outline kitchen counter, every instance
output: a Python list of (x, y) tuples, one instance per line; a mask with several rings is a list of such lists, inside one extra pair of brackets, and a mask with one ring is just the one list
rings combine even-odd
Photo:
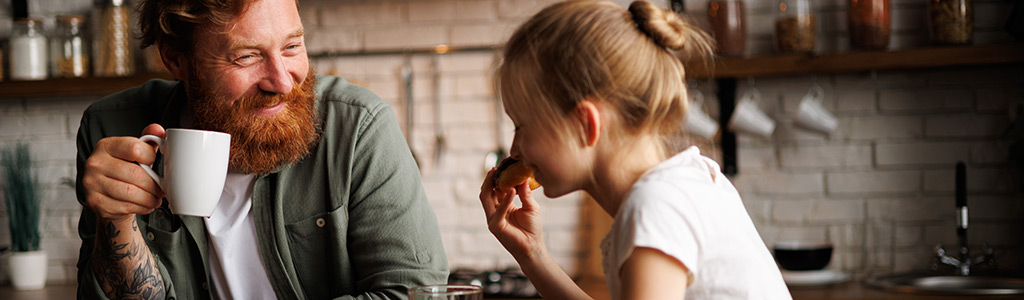
[[(1024, 299), (1024, 295), (1004, 296), (954, 296), (932, 295), (920, 295), (893, 293), (868, 287), (859, 282), (847, 282), (838, 284), (818, 287), (807, 287), (791, 288), (791, 292), (795, 300), (883, 300), (890, 299), (897, 300), (961, 300), (974, 299), (993, 300)], [(10, 285), (0, 286), (0, 299), (11, 300), (40, 300), (63, 299), (74, 299), (76, 294), (76, 285), (48, 285), (45, 289), (36, 291), (15, 291)], [(603, 282), (590, 281), (581, 283), (581, 287), (597, 300), (609, 300), (610, 298)]]

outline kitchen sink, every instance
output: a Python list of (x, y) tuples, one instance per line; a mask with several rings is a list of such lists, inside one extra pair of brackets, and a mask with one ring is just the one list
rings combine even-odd
[(869, 279), (866, 283), (873, 287), (884, 289), (889, 291), (907, 293), (957, 295), (1007, 295), (1024, 294), (1024, 277), (973, 275), (969, 276), (949, 275), (941, 275), (933, 273), (907, 273), (881, 276)]

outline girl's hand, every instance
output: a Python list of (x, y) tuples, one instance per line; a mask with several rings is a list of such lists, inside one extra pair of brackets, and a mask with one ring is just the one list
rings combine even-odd
[[(537, 257), (545, 251), (543, 242), (540, 210), (534, 199), (527, 183), (525, 182), (508, 191), (500, 191), (495, 189), (493, 185), (494, 167), (487, 174), (481, 187), (480, 198), (490, 231), (509, 252), (518, 260), (522, 258), (532, 259)], [(523, 207), (516, 207), (513, 200), (518, 193)]]

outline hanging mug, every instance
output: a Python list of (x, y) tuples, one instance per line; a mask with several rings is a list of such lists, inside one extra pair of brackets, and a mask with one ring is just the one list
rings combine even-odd
[(744, 93), (736, 106), (728, 124), (728, 128), (732, 131), (737, 132), (743, 132), (756, 135), (763, 137), (770, 137), (774, 131), (776, 125), (775, 121), (771, 118), (759, 108), (759, 104), (761, 96), (760, 92), (756, 88), (751, 88)]
[(719, 129), (719, 124), (703, 111), (703, 93), (698, 90), (694, 90), (691, 94), (693, 100), (688, 104), (686, 120), (687, 131), (692, 134), (706, 138), (711, 139), (716, 135)]
[(830, 133), (838, 126), (837, 118), (830, 112), (826, 109), (822, 103), (824, 98), (824, 91), (819, 85), (815, 84), (808, 91), (801, 101), (799, 105), (796, 117), (796, 122), (799, 126), (816, 131), (824, 133)]

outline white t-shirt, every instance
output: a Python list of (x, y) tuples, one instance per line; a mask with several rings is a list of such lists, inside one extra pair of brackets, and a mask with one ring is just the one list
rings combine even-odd
[(218, 299), (277, 299), (268, 277), (260, 253), (251, 211), (251, 197), (256, 175), (229, 172), (226, 178), (224, 190), (213, 214), (205, 220), (210, 241), (209, 255), (213, 294)]
[(675, 258), (688, 268), (690, 280), (685, 299), (788, 299), (792, 298), (770, 253), (758, 234), (733, 185), (721, 172), (717, 162), (701, 155), (696, 147), (691, 147), (648, 170), (633, 186), (618, 212), (610, 231), (602, 242), (603, 264), (612, 299), (617, 299), (621, 290), (619, 271), (635, 247), (646, 247), (659, 250)]

